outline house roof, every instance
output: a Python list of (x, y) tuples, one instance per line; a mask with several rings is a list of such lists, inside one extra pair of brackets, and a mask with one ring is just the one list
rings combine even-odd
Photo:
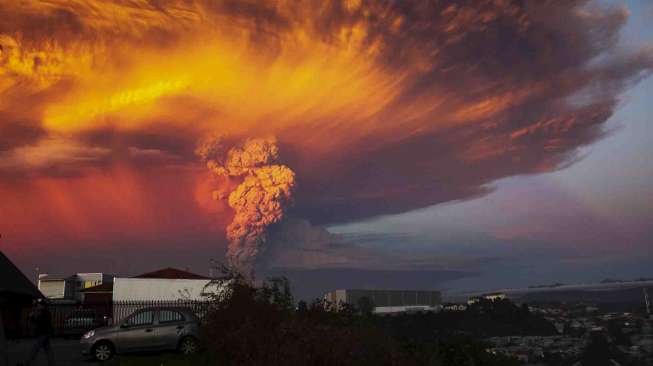
[(135, 278), (140, 278), (163, 279), (210, 279), (210, 278), (179, 269), (169, 267), (162, 269), (132, 277)]
[(44, 275), (41, 277), (39, 277), (39, 281), (45, 282), (46, 281), (64, 281), (68, 280), (69, 276), (68, 278), (61, 276), (56, 276)]
[(81, 290), (81, 292), (89, 293), (94, 292), (113, 292), (113, 284), (112, 282), (108, 282), (106, 283), (102, 283), (102, 284), (86, 288)]
[(43, 296), (37, 288), (0, 250), (0, 292), (17, 294), (30, 296), (34, 298), (42, 298)]

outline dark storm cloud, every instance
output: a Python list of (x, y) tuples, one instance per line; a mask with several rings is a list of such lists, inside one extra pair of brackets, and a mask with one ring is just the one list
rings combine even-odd
[(3, 136), (0, 140), (0, 152), (3, 151), (9, 150), (17, 146), (25, 145), (34, 142), (45, 135), (45, 131), (38, 127), (38, 123), (22, 120), (8, 121), (12, 116), (9, 114), (0, 112), (0, 119), (4, 119), (6, 122), (0, 124), (0, 136)]
[[(653, 65), (653, 52), (649, 49), (619, 55), (614, 48), (620, 31), (627, 18), (627, 10), (620, 8), (600, 8), (587, 1), (561, 2), (511, 2), (487, 1), (485, 2), (402, 3), (388, 12), (399, 12), (404, 20), (398, 32), (388, 32), (380, 17), (370, 20), (379, 31), (369, 37), (381, 35), (384, 45), (382, 59), (399, 71), (416, 58), (430, 60), (425, 69), (396, 100), (398, 104), (407, 103), (426, 94), (444, 93), (443, 97), (456, 109), (461, 101), (478, 104), (478, 115), (471, 118), (475, 123), (447, 123), (450, 116), (434, 114), (426, 117), (434, 125), (449, 125), (443, 130), (432, 131), (422, 127), (410, 136), (381, 146), (374, 135), (355, 147), (335, 166), (308, 174), (298, 162), (300, 176), (308, 177), (304, 196), (298, 200), (299, 211), (316, 222), (346, 221), (380, 214), (397, 213), (442, 202), (473, 197), (486, 192), (485, 185), (502, 177), (555, 170), (574, 157), (576, 149), (603, 136), (602, 126), (614, 112), (621, 92), (650, 73)], [(507, 93), (505, 107), (494, 111), (492, 96)]]
[[(552, 171), (575, 161), (577, 149), (605, 136), (604, 123), (615, 113), (621, 93), (652, 71), (652, 50), (617, 50), (618, 35), (629, 17), (626, 8), (602, 6), (590, 1), (483, 0), (479, 1), (300, 1), (274, 2), (247, 1), (53, 2), (3, 3), (0, 7), (0, 71), (10, 81), (0, 86), (0, 149), (4, 176), (8, 167), (20, 166), (34, 175), (52, 175), (61, 166), (74, 166), (81, 177), (89, 169), (120, 165), (141, 173), (149, 167), (199, 168), (190, 155), (199, 139), (210, 133), (227, 134), (235, 140), (276, 136), (284, 164), (298, 176), (294, 214), (320, 225), (400, 212), (454, 200), (466, 199), (488, 193), (488, 183), (509, 176)], [(370, 260), (366, 251), (343, 249), (341, 242), (290, 248), (319, 254), (296, 257), (297, 262), (314, 260), (323, 267), (333, 260)], [(222, 223), (233, 213), (219, 209)], [(282, 257), (289, 263), (289, 250)]]

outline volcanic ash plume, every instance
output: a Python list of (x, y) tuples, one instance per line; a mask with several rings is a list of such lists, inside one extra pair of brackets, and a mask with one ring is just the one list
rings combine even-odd
[[(228, 195), (228, 203), (235, 211), (234, 219), (227, 229), (227, 237), (230, 242), (226, 257), (231, 264), (238, 267), (247, 274), (251, 274), (258, 255), (266, 241), (266, 230), (270, 225), (280, 221), (283, 217), (287, 207), (292, 203), (293, 193), (295, 186), (295, 173), (285, 165), (274, 164), (279, 159), (279, 151), (275, 139), (247, 139), (242, 147), (228, 147), (223, 137), (210, 137), (200, 145), (196, 151), (212, 173), (221, 177), (244, 177), (243, 181)], [(224, 197), (224, 192), (216, 191), (213, 198), (220, 199)]]

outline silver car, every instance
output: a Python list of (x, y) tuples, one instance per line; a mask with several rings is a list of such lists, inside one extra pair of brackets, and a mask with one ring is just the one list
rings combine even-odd
[(112, 326), (98, 328), (90, 331), (83, 335), (80, 342), (83, 346), (82, 354), (91, 356), (99, 361), (105, 361), (111, 358), (114, 354), (119, 353), (156, 350), (178, 350), (184, 354), (193, 354), (199, 350), (199, 319), (188, 308), (164, 307), (148, 307), (137, 311)]

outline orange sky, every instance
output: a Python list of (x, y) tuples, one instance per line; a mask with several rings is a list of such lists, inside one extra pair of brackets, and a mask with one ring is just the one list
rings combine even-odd
[[(12, 2), (0, 6), (0, 183), (2, 229), (22, 238), (62, 237), (78, 247), (86, 237), (110, 237), (122, 231), (145, 237), (158, 233), (210, 226), (224, 227), (234, 214), (225, 203), (208, 201), (211, 182), (193, 153), (197, 140), (216, 132), (236, 141), (275, 135), (279, 142), (282, 162), (297, 173), (298, 189), (294, 214), (322, 224), (400, 212), (484, 193), (486, 183), (507, 176), (553, 170), (572, 157), (576, 149), (602, 136), (602, 124), (612, 115), (619, 93), (653, 65), (650, 53), (636, 51), (590, 62), (614, 47), (610, 41), (629, 17), (626, 9), (551, 3), (486, 0), (472, 6), (457, 6), (454, 1), (385, 3), (374, 1), (201, 1), (99, 1), (52, 0)], [(225, 238), (217, 234), (216, 243), (223, 243)]]

